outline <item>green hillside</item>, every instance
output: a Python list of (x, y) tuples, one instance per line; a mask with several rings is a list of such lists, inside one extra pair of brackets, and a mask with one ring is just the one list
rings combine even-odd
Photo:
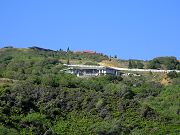
[[(103, 61), (113, 61), (106, 55), (97, 53), (93, 54), (89, 53), (76, 53), (70, 50), (66, 51), (61, 50), (57, 51), (33, 47), (28, 49), (8, 48), (0, 49), (0, 135), (75, 135), (134, 135), (161, 135), (168, 134), (176, 135), (180, 134), (180, 74), (174, 73), (170, 73), (166, 75), (160, 74), (147, 73), (140, 76), (129, 76), (125, 77), (117, 76), (103, 76), (88, 78), (79, 78), (70, 74), (66, 74), (61, 71), (64, 67), (63, 63), (67, 63), (69, 61), (70, 63), (87, 64), (98, 64)], [(169, 60), (172, 64), (169, 68), (178, 69), (178, 63), (173, 57), (174, 61)], [(164, 68), (169, 63), (161, 59), (158, 59), (158, 63)], [(169, 80), (169, 84), (165, 85), (160, 81), (163, 79)], [(147, 64), (153, 65), (153, 60)], [(120, 59), (116, 61), (122, 62)]]

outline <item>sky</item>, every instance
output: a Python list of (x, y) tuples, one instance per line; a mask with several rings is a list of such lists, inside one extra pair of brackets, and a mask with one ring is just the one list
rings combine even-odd
[(113, 56), (116, 55), (121, 59), (139, 59), (148, 60), (158, 56), (175, 56), (180, 60), (180, 0), (25, 0), (0, 0), (0, 48), (9, 45), (20, 48), (35, 46), (56, 50), (62, 49), (66, 50), (69, 45), (71, 50), (91, 50)]

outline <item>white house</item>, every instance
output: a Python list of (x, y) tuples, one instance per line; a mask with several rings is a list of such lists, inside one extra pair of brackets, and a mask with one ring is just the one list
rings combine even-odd
[(108, 67), (101, 66), (85, 65), (65, 65), (69, 67), (69, 68), (64, 71), (67, 73), (75, 74), (75, 75), (84, 77), (88, 76), (92, 76), (107, 75), (107, 74), (114, 75), (118, 75), (118, 70)]

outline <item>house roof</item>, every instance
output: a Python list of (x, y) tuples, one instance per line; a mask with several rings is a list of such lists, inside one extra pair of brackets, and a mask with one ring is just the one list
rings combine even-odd
[(95, 54), (96, 52), (89, 50), (85, 50), (82, 52), (87, 53)]
[(85, 69), (89, 69), (100, 70), (105, 69), (105, 67), (73, 67), (76, 69), (81, 69), (81, 70)]
[(87, 53), (92, 54), (96, 54), (96, 52), (91, 50), (86, 50), (82, 51), (74, 51), (74, 53)]
[(102, 66), (86, 65), (65, 65), (67, 66), (74, 69), (95, 69), (100, 70), (109, 68), (107, 69), (113, 69), (113, 68)]

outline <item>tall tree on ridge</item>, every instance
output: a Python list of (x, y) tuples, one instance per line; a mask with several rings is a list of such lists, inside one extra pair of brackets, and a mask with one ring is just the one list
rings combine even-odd
[(67, 52), (68, 57), (67, 62), (68, 66), (70, 63), (70, 52), (69, 54), (70, 50), (68, 45)]

